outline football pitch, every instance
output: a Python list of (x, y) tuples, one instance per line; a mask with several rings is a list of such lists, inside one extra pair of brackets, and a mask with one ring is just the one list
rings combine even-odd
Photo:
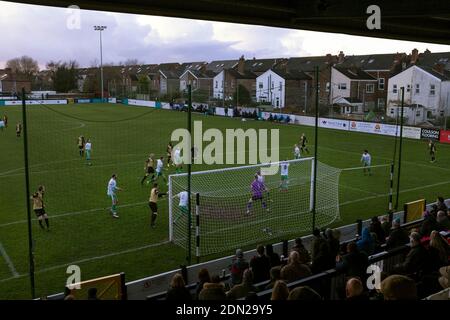
[[(50, 232), (41, 230), (32, 211), (32, 227), (35, 265), (36, 295), (41, 296), (62, 292), (67, 277), (66, 270), (69, 265), (80, 265), (82, 280), (121, 272), (125, 272), (128, 281), (174, 269), (186, 263), (186, 251), (168, 241), (168, 198), (160, 199), (156, 228), (151, 229), (148, 203), (150, 185), (140, 183), (144, 170), (144, 162), (150, 153), (166, 157), (166, 147), (173, 129), (186, 128), (187, 114), (182, 112), (109, 104), (75, 104), (56, 106), (28, 106), (30, 193), (35, 192), (40, 184), (46, 187), (45, 202), (50, 221)], [(342, 169), (339, 182), (339, 199), (340, 219), (331, 226), (343, 225), (386, 212), (388, 204), (389, 178), (389, 165), (392, 161), (395, 139), (391, 137), (326, 129), (319, 129), (318, 160), (329, 166)], [(0, 114), (7, 113), (10, 126), (0, 134), (0, 299), (30, 299), (30, 288), (28, 256), (28, 238), (25, 187), (23, 139), (16, 137), (15, 124), (22, 119), (21, 107), (1, 107)], [(430, 163), (426, 141), (404, 139), (401, 172), (400, 211), (403, 203), (423, 198), (430, 202), (440, 195), (446, 196), (450, 183), (450, 146), (437, 144), (437, 163)], [(193, 114), (193, 120), (203, 120), (203, 129), (214, 128), (221, 130), (237, 128), (280, 129), (280, 159), (293, 159), (293, 147), (303, 132), (308, 137), (310, 153), (302, 156), (313, 156), (314, 128), (250, 120), (245, 122), (234, 119)], [(117, 174), (118, 186), (125, 189), (119, 193), (118, 219), (113, 219), (109, 212), (110, 200), (106, 195), (106, 187), (112, 172)], [(92, 140), (92, 165), (78, 155), (77, 138), (81, 135)], [(363, 149), (368, 149), (372, 156), (372, 165), (387, 165), (374, 168), (371, 176), (365, 176), (361, 169), (353, 169), (361, 166), (360, 160)], [(215, 169), (225, 165), (193, 165), (193, 171)], [(168, 189), (161, 178), (159, 182), (163, 193)], [(166, 168), (165, 175), (175, 173), (174, 167)], [(231, 247), (220, 255), (232, 253), (236, 248)], [(282, 238), (293, 238), (299, 234), (286, 235)], [(218, 257), (212, 254), (203, 260)], [(256, 243), (244, 247), (254, 248)], [(270, 197), (278, 196), (273, 192)]]

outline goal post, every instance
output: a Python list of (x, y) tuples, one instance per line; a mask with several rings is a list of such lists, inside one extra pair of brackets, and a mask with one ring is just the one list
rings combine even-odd
[[(311, 230), (312, 216), (314, 157), (290, 160), (271, 163), (233, 167), (205, 171), (191, 172), (191, 203), (196, 203), (192, 208), (190, 220), (187, 211), (180, 204), (180, 193), (188, 191), (188, 175), (184, 173), (169, 176), (169, 237), (170, 241), (186, 249), (190, 247), (197, 258), (247, 245), (270, 241), (270, 240)], [(316, 223), (318, 227), (326, 226), (339, 218), (339, 169), (317, 162), (317, 172)], [(266, 190), (262, 194), (262, 199), (253, 196), (251, 186), (257, 172), (266, 167), (275, 165), (279, 167), (284, 164), (288, 164), (288, 177), (281, 176), (281, 171), (263, 177)], [(189, 220), (193, 223), (188, 227)]]

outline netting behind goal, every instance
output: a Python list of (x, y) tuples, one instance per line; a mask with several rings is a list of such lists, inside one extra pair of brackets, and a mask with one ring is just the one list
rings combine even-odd
[[(191, 227), (188, 228), (188, 215), (180, 209), (177, 194), (183, 191), (187, 191), (188, 175), (184, 174), (173, 175), (169, 177), (169, 188), (170, 238), (174, 243), (187, 249), (188, 243), (188, 229), (191, 233), (191, 243), (192, 253), (196, 248), (196, 237), (195, 233), (196, 223), (196, 194), (199, 193), (199, 255), (203, 256), (261, 242), (266, 242), (281, 236), (294, 235), (311, 230), (313, 217), (311, 213), (312, 195), (313, 158), (286, 161), (289, 165), (289, 173), (286, 188), (282, 188), (280, 171), (274, 175), (268, 175), (264, 177), (266, 187), (269, 191), (264, 193), (263, 201), (254, 201), (248, 213), (248, 203), (251, 196), (251, 185), (257, 171), (265, 165), (255, 165), (191, 173)], [(316, 204), (316, 227), (323, 227), (339, 219), (339, 195), (338, 191), (340, 170), (318, 162)]]

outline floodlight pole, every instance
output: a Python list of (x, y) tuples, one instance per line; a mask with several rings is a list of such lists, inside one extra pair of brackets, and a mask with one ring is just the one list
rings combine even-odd
[(402, 158), (402, 152), (403, 132), (403, 126), (404, 106), (404, 87), (401, 87), (401, 105), (400, 126), (399, 146), (398, 167), (397, 176), (396, 197), (395, 210), (399, 209), (398, 208), (399, 201), (400, 183), (401, 164)]
[(314, 158), (313, 163), (314, 167), (312, 179), (313, 179), (313, 188), (312, 213), (312, 231), (314, 232), (316, 225), (316, 200), (317, 178), (316, 180), (317, 174), (317, 167), (318, 145), (318, 129), (319, 107), (319, 69), (317, 65), (315, 68), (315, 109), (316, 107), (315, 114), (315, 130), (314, 134), (315, 138), (314, 145)]
[(192, 226), (191, 211), (192, 206), (191, 203), (191, 175), (193, 155), (192, 138), (192, 122), (191, 118), (192, 102), (192, 87), (190, 83), (187, 87), (188, 91), (188, 105), (187, 128), (190, 136), (189, 143), (189, 148), (188, 153), (189, 157), (188, 162), (188, 179), (187, 183), (188, 199), (188, 214), (187, 235), (188, 235), (187, 239), (188, 243), (187, 248), (188, 252), (187, 253), (187, 259), (188, 265), (190, 265), (192, 256), (191, 253), (191, 224)]
[(94, 26), (94, 30), (97, 31), (99, 31), (100, 37), (100, 64), (101, 82), (101, 97), (103, 103), (104, 96), (104, 92), (103, 75), (103, 70), (102, 51), (102, 31), (106, 29), (108, 27), (106, 26)]
[(27, 208), (27, 225), (28, 229), (29, 263), (29, 272), (31, 288), (31, 293), (32, 299), (35, 299), (35, 285), (34, 268), (35, 270), (34, 261), (33, 239), (32, 236), (31, 215), (30, 192), (29, 172), (28, 153), (28, 130), (26, 110), (25, 91), (22, 87), (22, 121), (23, 125), (24, 149), (24, 156), (25, 178), (25, 188)]

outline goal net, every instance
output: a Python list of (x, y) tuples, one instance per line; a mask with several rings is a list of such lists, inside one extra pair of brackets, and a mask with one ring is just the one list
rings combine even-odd
[[(252, 197), (252, 184), (258, 171), (270, 164), (253, 165), (197, 172), (193, 172), (191, 176), (191, 222), (190, 227), (187, 210), (180, 204), (180, 193), (188, 190), (188, 175), (184, 173), (169, 176), (169, 235), (172, 242), (187, 249), (191, 240), (191, 252), (200, 257), (260, 242), (265, 242), (289, 235), (295, 236), (302, 232), (311, 231), (313, 220), (311, 212), (313, 203), (313, 189), (314, 157), (280, 162), (275, 165), (289, 164), (287, 180), (282, 180), (280, 169), (277, 174), (264, 176), (264, 183), (267, 191), (263, 192), (262, 200), (253, 200), (250, 206), (249, 201)], [(317, 161), (316, 206), (316, 227), (322, 227), (330, 224), (339, 218), (339, 182), (340, 170)]]

